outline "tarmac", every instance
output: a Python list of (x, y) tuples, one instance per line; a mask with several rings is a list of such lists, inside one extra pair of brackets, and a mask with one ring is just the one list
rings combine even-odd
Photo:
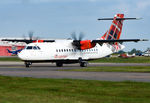
[[(71, 79), (75, 79), (92, 80), (110, 81), (133, 81), (146, 82), (150, 82), (150, 73), (144, 73), (118, 72), (84, 72), (66, 71), (57, 71), (60, 69), (77, 69), (81, 68), (84, 69), (84, 68), (79, 66), (79, 64), (67, 64), (62, 67), (56, 67), (56, 65), (51, 63), (46, 63), (34, 64), (29, 68), (25, 68), (24, 63), (22, 62), (0, 62), (0, 75), (5, 76), (23, 77), (43, 78), (48, 78)], [(150, 64), (148, 63), (90, 63), (88, 66), (92, 67), (93, 66), (130, 66), (150, 66)]]

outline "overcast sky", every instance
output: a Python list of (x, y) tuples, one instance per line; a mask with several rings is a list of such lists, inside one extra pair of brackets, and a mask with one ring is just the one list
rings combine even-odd
[[(133, 39), (137, 38), (144, 39), (150, 39), (150, 0), (0, 0), (0, 37), (23, 37), (23, 35), (28, 36), (28, 31), (34, 31), (34, 35), (43, 38), (71, 38), (70, 34), (75, 31), (78, 35), (81, 31), (85, 33), (85, 39), (94, 39), (102, 36), (109, 28), (111, 24), (111, 21), (97, 21), (98, 18), (105, 17), (113, 17), (117, 13), (124, 13), (126, 17), (140, 17), (144, 18), (140, 20), (128, 21), (124, 21), (123, 29), (121, 37), (123, 39), (128, 39), (132, 38)], [(148, 47), (150, 47), (150, 42), (142, 42), (138, 43), (123, 43), (126, 47), (126, 51), (130, 50), (133, 48), (144, 50)]]

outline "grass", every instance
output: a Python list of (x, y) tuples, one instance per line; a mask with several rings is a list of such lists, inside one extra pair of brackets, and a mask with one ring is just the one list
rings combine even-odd
[(0, 61), (22, 61), (17, 57), (0, 57)]
[[(127, 58), (121, 58), (114, 57), (110, 58), (103, 58), (91, 61), (88, 62), (95, 63), (150, 63), (150, 57), (141, 57)], [(0, 61), (22, 61), (17, 57), (0, 57)]]
[(28, 78), (10, 77), (0, 76), (0, 103), (150, 103), (150, 83), (138, 82), (132, 82), (128, 81), (120, 82), (111, 82), (101, 81), (81, 80), (61, 79), (40, 79)]
[(89, 62), (94, 63), (150, 63), (150, 57), (141, 57), (127, 58), (121, 58), (114, 57), (110, 58), (103, 58), (91, 61)]
[(150, 73), (150, 66), (110, 66), (112, 67), (108, 66), (102, 66), (100, 67), (89, 67), (78, 69), (64, 69), (66, 70), (61, 69), (58, 71), (76, 71), (91, 72), (145, 72)]

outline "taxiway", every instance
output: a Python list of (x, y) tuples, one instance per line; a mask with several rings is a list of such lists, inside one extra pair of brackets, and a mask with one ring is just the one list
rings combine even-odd
[[(0, 75), (7, 76), (27, 77), (40, 78), (59, 78), (76, 79), (93, 80), (111, 81), (123, 81), (128, 80), (133, 81), (150, 82), (150, 73), (138, 73), (120, 72), (83, 72), (65, 71), (57, 71), (60, 69), (75, 69), (82, 68), (78, 65), (80, 64), (73, 64), (65, 65), (62, 67), (56, 67), (55, 64), (47, 63), (34, 64), (29, 68), (25, 68), (23, 62), (0, 62)], [(146, 66), (150, 66), (150, 64), (142, 63), (90, 63), (89, 66)]]

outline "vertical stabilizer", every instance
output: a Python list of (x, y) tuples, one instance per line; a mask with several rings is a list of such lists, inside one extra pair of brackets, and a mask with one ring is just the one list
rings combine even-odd
[(101, 38), (107, 40), (118, 40), (120, 37), (122, 30), (123, 23), (123, 19), (121, 18), (124, 18), (124, 14), (116, 14), (118, 15), (114, 15), (116, 16), (114, 17), (111, 25), (110, 28)]

